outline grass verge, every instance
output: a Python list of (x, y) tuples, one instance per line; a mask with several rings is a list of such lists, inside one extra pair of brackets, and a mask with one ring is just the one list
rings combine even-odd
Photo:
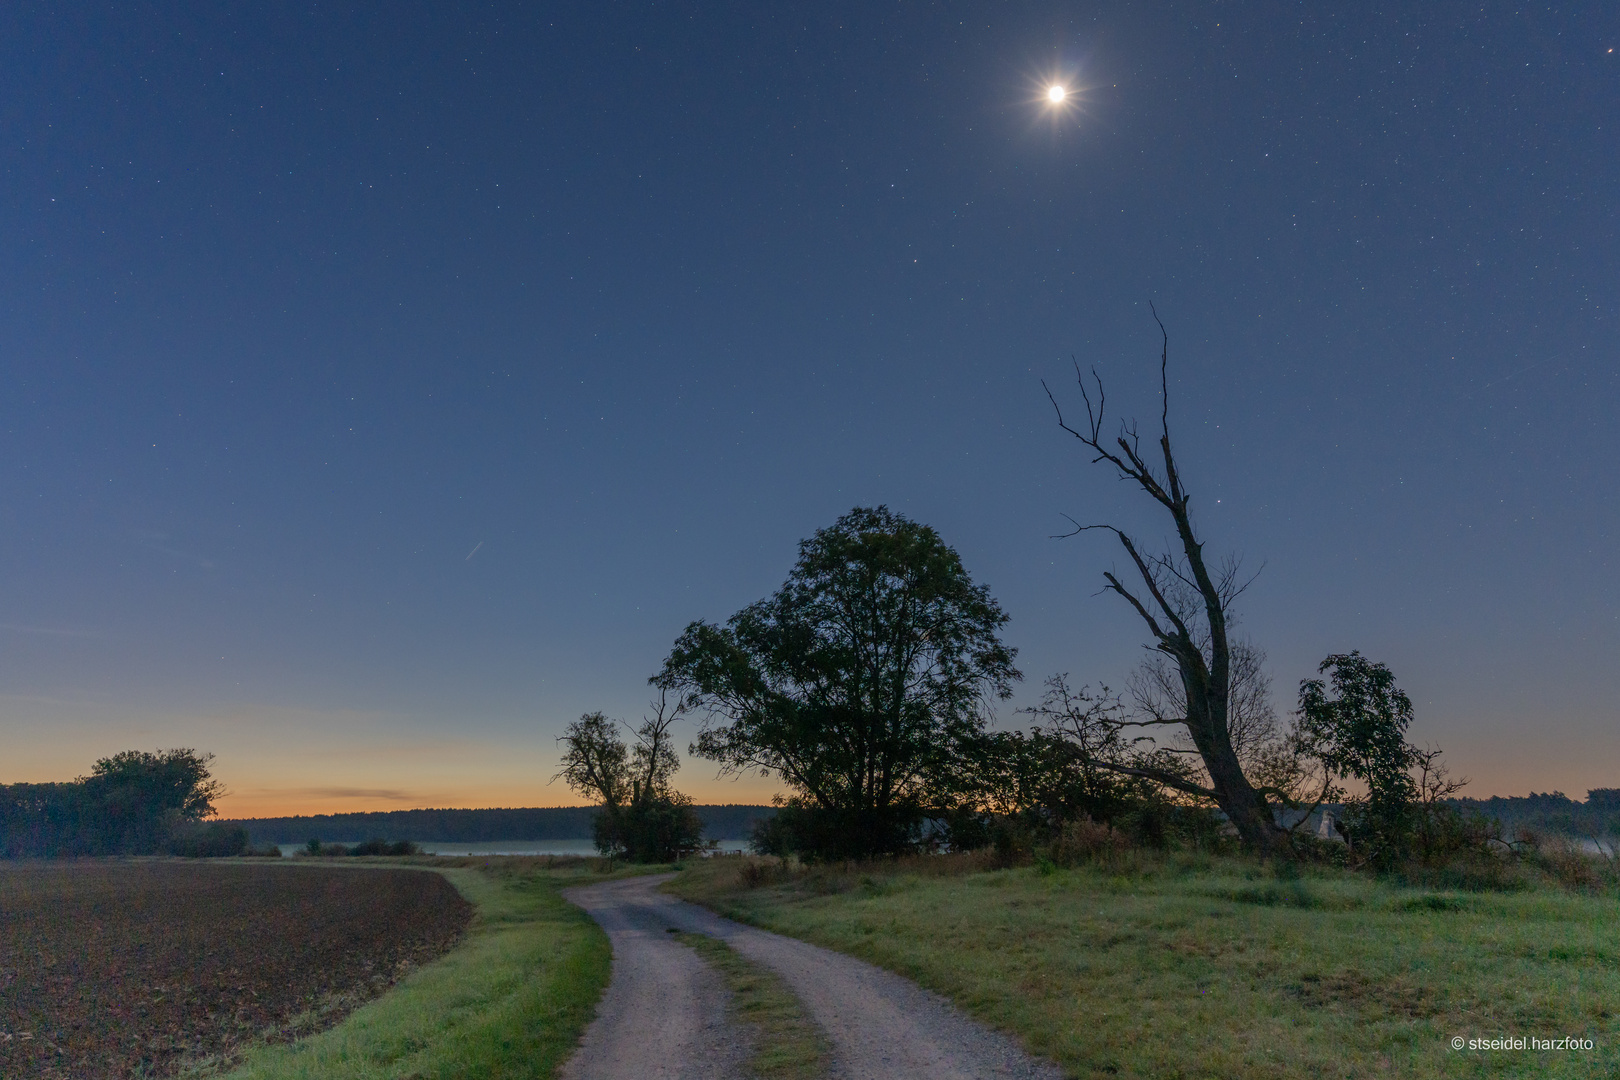
[[(1328, 869), (1275, 872), (1247, 860), (1129, 853), (1071, 870), (989, 869), (983, 860), (940, 858), (873, 867), (797, 870), (752, 860), (714, 860), (691, 866), (671, 890), (726, 915), (869, 960), (931, 988), (1080, 1077), (1159, 1077), (1276, 1080), (1300, 1077), (1608, 1077), (1620, 1073), (1620, 906), (1613, 897), (1546, 888), (1518, 893), (1433, 892)], [(1591, 1050), (1469, 1049), (1468, 1039), (1591, 1039)]]
[(702, 934), (681, 932), (675, 939), (695, 949), (725, 980), (732, 993), (730, 1008), (735, 1019), (753, 1029), (754, 1043), (748, 1067), (752, 1075), (763, 1080), (812, 1080), (823, 1075), (828, 1058), (828, 1044), (817, 1026), (805, 1014), (797, 998), (780, 978), (746, 959), (721, 940)]
[(587, 860), (468, 859), (440, 870), (476, 909), (466, 940), (444, 958), (411, 974), (386, 995), (360, 1008), (332, 1029), (286, 1045), (261, 1046), (249, 1051), (227, 1080), (379, 1080), (383, 1078), (512, 1080), (549, 1077), (573, 1049), (610, 977), (611, 951), (606, 935), (584, 913), (561, 898), (560, 888), (606, 879)]

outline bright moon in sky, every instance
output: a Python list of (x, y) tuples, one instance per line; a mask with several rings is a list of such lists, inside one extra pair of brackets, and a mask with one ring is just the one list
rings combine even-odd
[(1060, 85), (1054, 85), (1048, 88), (1047, 96), (1050, 102), (1057, 103), (1063, 101), (1066, 96), (1066, 89)]

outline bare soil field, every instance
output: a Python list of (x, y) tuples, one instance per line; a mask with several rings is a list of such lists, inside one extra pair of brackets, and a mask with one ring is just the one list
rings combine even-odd
[(235, 1050), (256, 1037), (276, 1042), (328, 1026), (416, 966), (444, 954), (465, 931), (472, 907), (437, 873), (403, 869), (84, 860), (77, 862), (0, 864), (0, 1077), (25, 1078), (159, 1077), (210, 1058), (228, 1062)]

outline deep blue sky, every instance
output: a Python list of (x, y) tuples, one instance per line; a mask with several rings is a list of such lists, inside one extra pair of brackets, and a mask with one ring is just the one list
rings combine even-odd
[[(65, 777), (116, 749), (184, 744), (217, 751), (232, 810), (559, 803), (553, 736), (584, 709), (639, 716), (647, 677), (691, 618), (721, 619), (782, 583), (800, 539), (853, 506), (883, 503), (937, 527), (1010, 612), (1029, 704), (1051, 672), (1121, 686), (1144, 640), (1129, 611), (1096, 590), (1118, 554), (1103, 535), (1056, 541), (1065, 513), (1163, 535), (1163, 522), (1057, 431), (1040, 379), (1077, 407), (1070, 356), (1098, 368), (1123, 413), (1157, 416), (1155, 303), (1171, 334), (1171, 422), (1208, 546), (1265, 569), (1243, 602), (1244, 628), (1269, 654), (1281, 710), (1324, 654), (1356, 648), (1390, 664), (1419, 707), (1414, 738), (1439, 742), (1479, 795), (1620, 785), (1620, 591), (1615, 572), (1620, 241), (1620, 13), (1610, 5), (1189, 3), (1005, 4), (22, 4), (0, 11), (0, 781)], [(680, 775), (699, 799), (759, 799), (772, 784), (712, 785), (700, 761)], [(1079, 107), (1056, 115), (1035, 98), (1053, 77), (1081, 89)]]

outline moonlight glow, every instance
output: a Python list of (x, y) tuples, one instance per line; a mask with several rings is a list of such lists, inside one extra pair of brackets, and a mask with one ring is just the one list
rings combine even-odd
[(1053, 85), (1048, 88), (1047, 95), (1048, 100), (1052, 103), (1061, 103), (1067, 95), (1066, 88), (1060, 85)]

